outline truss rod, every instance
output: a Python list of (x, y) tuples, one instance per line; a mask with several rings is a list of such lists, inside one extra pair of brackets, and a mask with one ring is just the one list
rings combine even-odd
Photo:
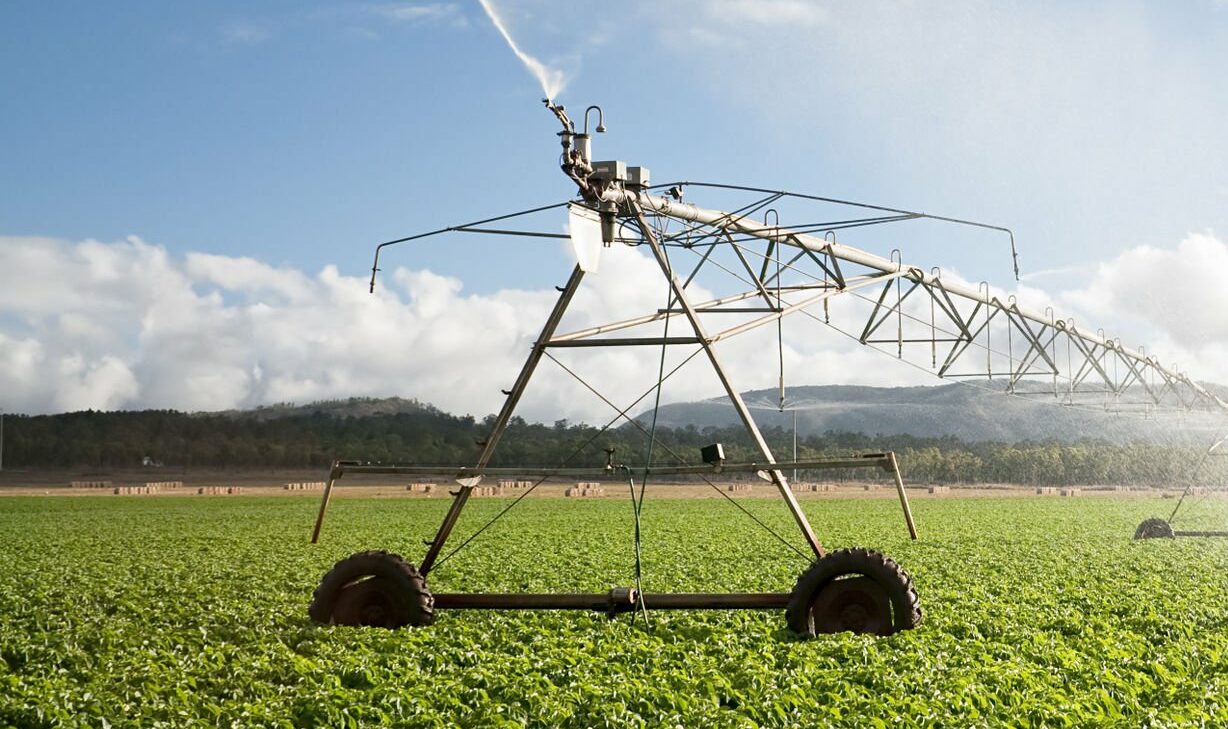
[(386, 247), (398, 244), (428, 238), (448, 232), (459, 231), (490, 223), (501, 221), (558, 208), (574, 203), (566, 202), (542, 206), (462, 224), (458, 226), (451, 226), (424, 233), (386, 241), (377, 245), (375, 249), (369, 291), (373, 293), (377, 274), (379, 270), (379, 261), (382, 250)]

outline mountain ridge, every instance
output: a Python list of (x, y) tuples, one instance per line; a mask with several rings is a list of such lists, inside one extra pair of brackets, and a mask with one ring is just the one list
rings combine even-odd
[[(777, 389), (752, 390), (741, 394), (760, 426), (792, 430), (795, 411), (799, 435), (805, 436), (833, 432), (930, 437), (950, 436), (969, 442), (997, 441), (1010, 442), (1051, 440), (1072, 441), (1091, 438), (1113, 442), (1146, 441), (1165, 442), (1184, 430), (1216, 427), (1216, 417), (1205, 413), (1147, 418), (1060, 404), (1041, 386), (1022, 387), (1015, 396), (978, 386), (951, 383), (931, 386), (883, 387), (852, 385), (795, 386), (787, 389), (783, 411)], [(725, 396), (702, 400), (662, 405), (657, 414), (657, 425), (668, 427), (724, 427), (738, 423), (737, 415)], [(651, 421), (650, 411), (636, 416), (642, 423)]]

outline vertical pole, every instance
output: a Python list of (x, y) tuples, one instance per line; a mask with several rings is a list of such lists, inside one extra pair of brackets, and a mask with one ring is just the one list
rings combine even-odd
[(316, 521), (312, 532), (311, 543), (315, 545), (318, 541), (327, 508), (329, 504), (331, 493), (335, 480), (341, 476), (341, 470), (338, 462), (334, 462), (329, 475), (322, 497)]
[[(754, 419), (740, 394), (729, 379), (701, 322), (684, 289), (672, 270), (662, 248), (642, 212), (637, 206), (636, 217), (642, 231), (663, 273), (669, 281), (675, 297), (688, 319), (728, 397), (766, 463), (773, 466), (776, 462)], [(780, 492), (805, 539), (818, 559), (826, 555), (824, 550), (790, 488), (787, 479), (779, 469), (773, 468), (768, 472)]]
[[(793, 408), (793, 459), (796, 464), (798, 457), (797, 416), (797, 410)], [(797, 469), (794, 465), (792, 478), (795, 483), (797, 480)]]
[[(512, 388), (509, 392), (490, 434), (482, 444), (483, 448), (473, 469), (479, 476), (494, 454), (497, 445), (506, 430), (516, 406), (544, 353), (549, 341), (553, 336), (584, 275), (583, 270), (577, 264), (563, 289), (538, 338), (534, 344)], [(435, 537), (429, 544), (427, 552), (418, 569), (424, 576), (431, 570), (469, 498), (473, 485), (461, 485)]]
[(898, 461), (894, 452), (889, 452), (890, 464), (890, 468), (892, 472), (910, 536), (911, 540), (917, 540), (918, 536), (917, 532), (898, 465)]
[(897, 292), (897, 306), (895, 307), (897, 315), (897, 357), (902, 359), (902, 346), (903, 342), (902, 331), (902, 293), (901, 289), (902, 285), (901, 278), (897, 277), (895, 281)]

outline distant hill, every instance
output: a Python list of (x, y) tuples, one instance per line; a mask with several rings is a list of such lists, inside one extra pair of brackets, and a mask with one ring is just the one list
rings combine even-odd
[[(1176, 482), (1203, 458), (1211, 433), (1174, 429), (1174, 419), (1149, 422), (1038, 403), (963, 386), (895, 388), (823, 386), (790, 388), (787, 401), (798, 410), (798, 452), (805, 457), (836, 456), (869, 449), (897, 451), (911, 479), (918, 481), (1054, 484), (1152, 485)], [(167, 469), (325, 468), (336, 459), (443, 466), (472, 463), (489, 432), (490, 420), (454, 416), (414, 400), (356, 398), (299, 405), (284, 404), (243, 411), (192, 414), (165, 410), (126, 412), (83, 412), (34, 416), (6, 414), (4, 425), (4, 473), (25, 468), (131, 469), (152, 461)], [(630, 465), (647, 461), (650, 440), (631, 424), (604, 431), (588, 424), (533, 424), (514, 417), (492, 466), (539, 467), (564, 463), (603, 464), (609, 447)], [(756, 459), (756, 450), (727, 404), (715, 399), (663, 406), (656, 434), (656, 458), (671, 451), (692, 459), (709, 443), (722, 442), (731, 461)], [(774, 453), (792, 452), (792, 413), (777, 413), (775, 390), (746, 393)], [(1218, 470), (1228, 477), (1228, 459), (1209, 459)], [(836, 472), (830, 477), (864, 477)]]
[[(787, 391), (786, 412), (779, 412), (777, 390), (759, 390), (742, 393), (761, 426), (793, 430), (793, 409), (797, 411), (798, 435), (809, 436), (832, 432), (862, 433), (868, 435), (909, 435), (926, 438), (950, 436), (966, 442), (1074, 441), (1088, 438), (1122, 443), (1143, 440), (1166, 442), (1191, 427), (1223, 427), (1225, 419), (1202, 415), (1151, 419), (1059, 405), (1050, 396), (1028, 398), (957, 384), (890, 388), (844, 385), (791, 387)], [(662, 405), (657, 425), (667, 427), (726, 427), (738, 423), (737, 416), (724, 396), (706, 400)], [(646, 424), (652, 417), (647, 412), (638, 418)]]
[(280, 403), (247, 410), (231, 410), (196, 414), (241, 419), (250, 419), (265, 421), (314, 415), (318, 414), (342, 418), (348, 417), (361, 418), (376, 416), (418, 413), (441, 413), (437, 408), (414, 399), (408, 399), (397, 397), (381, 398), (353, 397), (354, 398), (319, 401), (303, 405), (291, 403)]

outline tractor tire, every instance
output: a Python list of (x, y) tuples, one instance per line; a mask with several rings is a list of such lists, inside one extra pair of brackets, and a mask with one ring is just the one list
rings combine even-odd
[(922, 613), (917, 592), (909, 575), (892, 559), (878, 552), (858, 548), (833, 551), (814, 563), (799, 576), (786, 609), (786, 621), (790, 630), (802, 636), (849, 631), (856, 633), (888, 635), (920, 626)]
[(1174, 532), (1170, 524), (1162, 518), (1148, 518), (1139, 525), (1134, 535), (1135, 540), (1162, 538), (1174, 538)]
[(311, 619), (318, 624), (392, 628), (430, 625), (434, 619), (434, 600), (426, 585), (424, 578), (415, 567), (399, 556), (385, 551), (367, 551), (354, 554), (340, 561), (324, 576), (314, 594), (308, 611)]

